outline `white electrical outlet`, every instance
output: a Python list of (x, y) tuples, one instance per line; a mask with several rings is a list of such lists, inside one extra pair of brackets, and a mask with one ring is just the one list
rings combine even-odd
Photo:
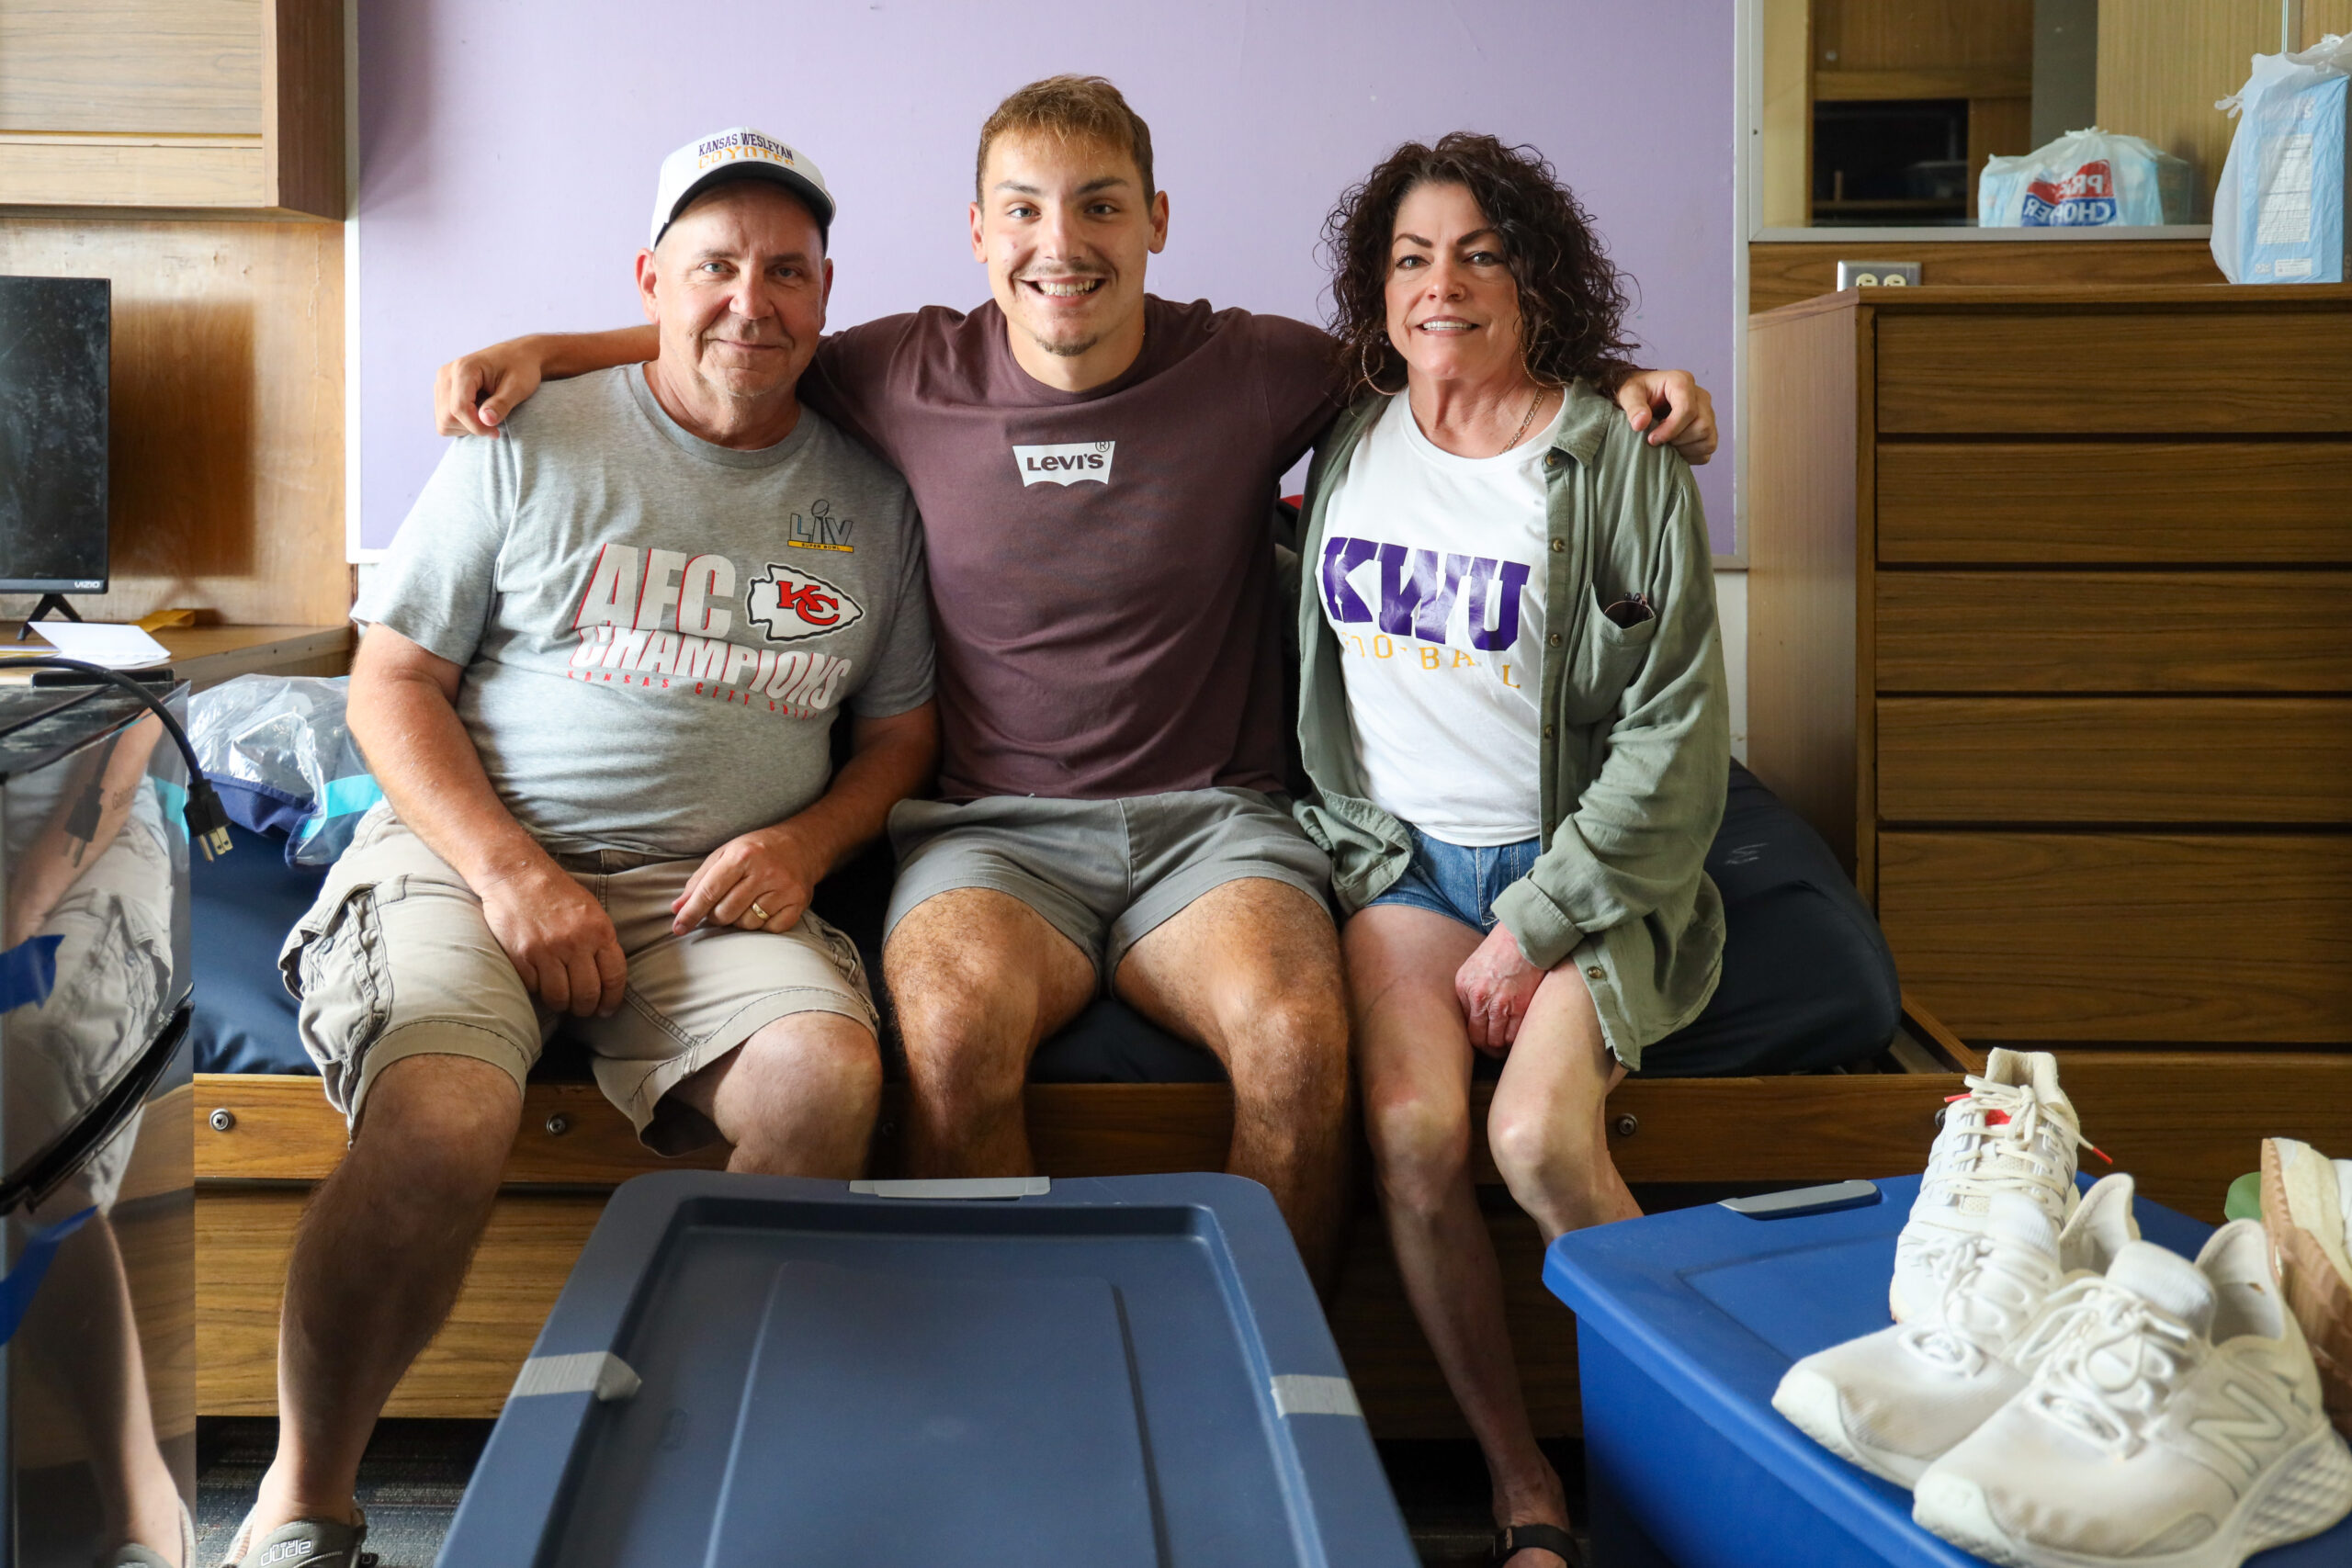
[(1838, 262), (1837, 288), (1841, 291), (1856, 287), (1901, 287), (1918, 286), (1921, 281), (1921, 264), (1907, 262), (1842, 261)]

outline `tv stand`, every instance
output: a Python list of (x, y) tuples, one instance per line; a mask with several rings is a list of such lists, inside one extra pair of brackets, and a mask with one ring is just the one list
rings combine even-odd
[(44, 618), (53, 611), (67, 620), (80, 622), (83, 618), (63, 595), (53, 592), (47, 592), (42, 594), (19, 628), (15, 640), (25, 641), (32, 631), (33, 624)]

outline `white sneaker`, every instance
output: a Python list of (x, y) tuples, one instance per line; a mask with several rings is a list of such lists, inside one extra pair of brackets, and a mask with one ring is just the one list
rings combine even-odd
[(2131, 1176), (2109, 1175), (2086, 1193), (2063, 1232), (2055, 1231), (2039, 1203), (2022, 1191), (1995, 1191), (1989, 1198), (1984, 1228), (1964, 1242), (1965, 1255), (1935, 1309), (1905, 1323), (1808, 1356), (1792, 1366), (1774, 1394), (1773, 1406), (1829, 1450), (1896, 1484), (1912, 1487), (1930, 1463), (1964, 1439), (2026, 1385), (2040, 1352), (2062, 1337), (2062, 1326), (2121, 1248), (2138, 1238)]
[(2064, 1227), (2079, 1198), (2075, 1183), (2081, 1134), (2074, 1108), (2059, 1088), (2055, 1058), (2047, 1053), (2023, 1053), (1996, 1048), (1988, 1053), (1985, 1072), (1967, 1078), (1968, 1092), (1949, 1104), (1908, 1221), (1900, 1235), (1890, 1292), (1891, 1314), (1898, 1324), (1933, 1312), (1975, 1237), (1984, 1227), (1992, 1194), (2002, 1190), (2022, 1191), (2040, 1206), (2053, 1231)]
[(2026, 1389), (1919, 1478), (1913, 1517), (1924, 1527), (1962, 1549), (2012, 1568), (2234, 1568), (2252, 1553), (2322, 1532), (2352, 1511), (2352, 1452), (2322, 1416), (2317, 1376), (2301, 1332), (2279, 1299), (2260, 1224), (2244, 1220), (2219, 1230), (2194, 1264), (2145, 1241), (2126, 1246), (2050, 1346)]
[(2272, 1138), (2263, 1144), (2261, 1177), (2262, 1220), (2270, 1239), (2284, 1298), (2306, 1337), (2320, 1373), (2324, 1403), (2338, 1430), (2352, 1438), (2352, 1159), (2328, 1160), (2309, 1145), (2293, 1139)]

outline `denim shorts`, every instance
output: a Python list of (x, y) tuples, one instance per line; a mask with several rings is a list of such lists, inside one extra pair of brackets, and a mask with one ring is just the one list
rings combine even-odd
[(1457, 846), (1408, 827), (1413, 844), (1413, 856), (1404, 874), (1371, 905), (1406, 905), (1439, 913), (1485, 933), (1497, 924), (1492, 904), (1504, 889), (1528, 874), (1542, 850), (1540, 838), (1503, 845), (1476, 847)]

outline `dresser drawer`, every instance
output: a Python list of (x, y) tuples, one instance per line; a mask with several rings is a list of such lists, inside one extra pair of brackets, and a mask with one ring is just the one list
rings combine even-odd
[(2347, 1043), (2352, 1033), (2352, 837), (2326, 835), (2132, 835), (1888, 832), (1878, 838), (1879, 915), (1906, 988), (1966, 1040), (2187, 1043)]
[(2352, 571), (2154, 572), (1883, 571), (1876, 576), (1875, 688), (1878, 693), (2202, 693), (2352, 692)]
[(2352, 442), (2265, 443), (2226, 442), (1885, 443), (1876, 450), (1877, 558), (1885, 564), (2352, 564)]
[(2067, 823), (2312, 825), (2352, 824), (2352, 698), (1891, 698), (1877, 703), (1877, 812), (1881, 821), (1910, 823)]
[(2152, 311), (2051, 310), (1885, 313), (1876, 328), (1876, 425), (1881, 434), (2100, 434), (2352, 433), (2352, 311), (2281, 309)]

